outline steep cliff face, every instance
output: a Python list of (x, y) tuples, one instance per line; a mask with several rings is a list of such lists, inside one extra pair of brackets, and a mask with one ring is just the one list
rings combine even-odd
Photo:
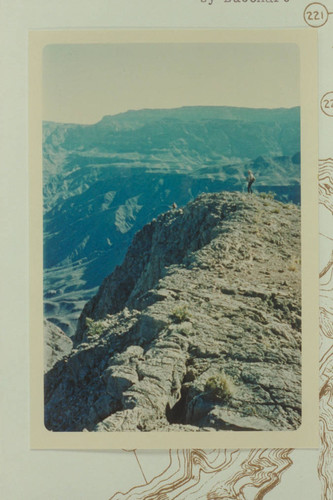
[(93, 431), (138, 430), (281, 430), (297, 428), (301, 420), (301, 322), (300, 277), (300, 211), (297, 206), (274, 201), (268, 198), (223, 192), (201, 195), (182, 210), (173, 210), (161, 215), (136, 234), (123, 262), (102, 284), (97, 294), (85, 307), (80, 318), (75, 338), (75, 348), (67, 359), (60, 361), (47, 373), (45, 381), (45, 422), (48, 429), (63, 431), (87, 429)]

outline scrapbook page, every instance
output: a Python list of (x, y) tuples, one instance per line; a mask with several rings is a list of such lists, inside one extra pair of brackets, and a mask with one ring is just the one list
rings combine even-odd
[[(7, 137), (2, 146), (3, 167), (4, 235), (6, 293), (1, 323), (6, 334), (2, 365), (8, 384), (1, 402), (4, 426), (1, 454), (5, 466), (2, 481), (4, 498), (144, 499), (148, 498), (327, 499), (333, 494), (331, 396), (332, 372), (332, 124), (331, 51), (332, 5), (299, 1), (282, 2), (190, 1), (119, 3), (113, 1), (52, 6), (35, 0), (17, 10), (4, 1), (4, 86), (3, 103)], [(29, 102), (29, 142), (21, 117)], [(27, 229), (28, 181), (29, 191), (30, 256), (28, 265), (28, 233)], [(14, 314), (14, 304), (24, 304), (22, 314)], [(27, 299), (29, 270), (29, 316)], [(15, 351), (15, 359), (4, 354)]]

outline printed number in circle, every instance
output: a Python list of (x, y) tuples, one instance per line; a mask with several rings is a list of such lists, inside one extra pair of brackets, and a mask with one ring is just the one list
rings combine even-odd
[(309, 26), (317, 28), (323, 26), (327, 22), (329, 14), (327, 8), (323, 4), (315, 2), (317, 3), (312, 3), (307, 6), (304, 11), (304, 20)]
[(333, 92), (328, 92), (322, 97), (321, 102), (321, 108), (322, 112), (328, 116), (333, 117)]

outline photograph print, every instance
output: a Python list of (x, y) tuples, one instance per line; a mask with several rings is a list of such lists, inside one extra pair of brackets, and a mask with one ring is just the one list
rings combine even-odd
[(46, 430), (56, 432), (137, 432), (294, 431), (302, 424), (301, 194), (300, 83), (300, 52), (296, 43), (114, 43), (48, 44), (43, 51), (43, 269), (44, 320), (44, 421)]

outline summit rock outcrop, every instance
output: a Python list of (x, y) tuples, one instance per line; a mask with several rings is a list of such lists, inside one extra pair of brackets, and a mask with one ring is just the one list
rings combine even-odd
[(123, 262), (103, 282), (96, 296), (87, 303), (81, 314), (71, 354), (57, 363), (45, 376), (45, 425), (52, 431), (141, 431), (290, 430), (298, 428), (301, 421), (301, 301), (300, 278), (300, 210), (298, 206), (275, 201), (268, 196), (252, 196), (234, 192), (221, 192), (201, 195), (182, 209), (170, 210), (152, 221), (136, 234)]

